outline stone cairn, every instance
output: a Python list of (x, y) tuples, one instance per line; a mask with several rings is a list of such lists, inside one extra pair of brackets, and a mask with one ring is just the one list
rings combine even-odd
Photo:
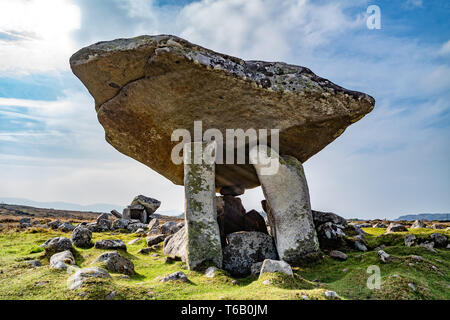
[[(342, 134), (348, 126), (359, 120), (372, 110), (375, 103), (374, 99), (366, 94), (346, 89), (316, 75), (307, 68), (279, 62), (248, 61), (215, 52), (172, 35), (159, 35), (100, 42), (80, 50), (71, 57), (70, 64), (73, 71), (94, 97), (98, 119), (105, 130), (107, 141), (119, 151), (143, 163), (175, 183), (185, 187), (185, 227), (164, 240), (164, 252), (168, 255), (184, 259), (190, 269), (199, 269), (208, 264), (242, 274), (251, 272), (251, 262), (261, 263), (265, 259), (280, 259), (294, 266), (316, 259), (320, 253), (317, 225), (311, 210), (308, 187), (302, 164)], [(203, 130), (216, 129), (225, 137), (227, 129), (279, 129), (279, 170), (271, 176), (264, 174), (264, 167), (247, 161), (243, 164), (227, 164), (202, 160), (192, 163), (186, 160), (196, 147), (209, 149), (215, 155), (221, 151), (215, 141), (196, 137), (193, 126), (197, 120), (202, 120)], [(246, 212), (238, 196), (243, 194), (245, 189), (261, 186), (265, 196), (264, 206), (268, 222), (256, 211)], [(155, 205), (137, 198), (124, 211), (124, 217), (147, 222)], [(195, 138), (185, 143), (182, 149), (184, 161), (172, 161), (174, 148), (178, 145), (172, 138), (172, 133), (179, 128), (185, 128)], [(325, 235), (338, 238), (342, 236), (341, 226), (327, 221), (319, 226)]]

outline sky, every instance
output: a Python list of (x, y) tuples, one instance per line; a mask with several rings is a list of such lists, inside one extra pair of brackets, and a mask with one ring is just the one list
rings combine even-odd
[[(344, 0), (340, 1), (311, 0), (273, 1), (266, 0), (168, 1), (143, 0), (0, 0), (0, 198), (14, 197), (43, 202), (63, 201), (83, 205), (106, 203), (121, 207), (128, 205), (136, 194), (143, 194), (163, 201), (159, 211), (182, 212), (184, 205), (183, 187), (174, 184), (144, 165), (118, 152), (105, 141), (103, 129), (96, 119), (93, 98), (71, 71), (68, 62), (71, 55), (82, 47), (101, 41), (147, 34), (173, 34), (213, 50), (246, 59), (274, 61), (282, 61), (307, 67), (320, 76), (349, 89), (365, 92), (377, 99), (375, 109), (363, 119), (348, 128), (345, 133), (304, 164), (313, 209), (334, 212), (348, 218), (393, 218), (410, 213), (446, 213), (450, 211), (450, 15), (450, 1), (403, 0), (387, 1)], [(261, 188), (247, 190), (242, 197), (245, 208), (261, 210), (260, 202), (263, 198)], [(381, 29), (368, 29), (366, 22), (368, 5), (378, 5), (381, 15)]]

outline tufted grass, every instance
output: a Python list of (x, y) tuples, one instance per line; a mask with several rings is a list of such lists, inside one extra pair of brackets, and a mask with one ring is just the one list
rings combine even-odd
[[(384, 229), (365, 228), (368, 243), (371, 248), (385, 243), (384, 250), (392, 256), (393, 260), (387, 264), (381, 263), (375, 251), (348, 253), (348, 260), (341, 262), (325, 256), (323, 260), (307, 267), (294, 268), (294, 278), (279, 274), (264, 274), (261, 279), (253, 276), (238, 279), (230, 276), (225, 271), (217, 271), (215, 278), (208, 278), (199, 272), (185, 270), (182, 262), (165, 263), (161, 250), (155, 252), (157, 256), (138, 254), (139, 249), (146, 247), (145, 240), (132, 245), (127, 244), (128, 250), (120, 252), (134, 263), (137, 274), (128, 279), (123, 279), (120, 274), (111, 273), (113, 280), (93, 279), (81, 288), (76, 290), (69, 290), (67, 286), (68, 272), (49, 269), (48, 261), (39, 245), (50, 238), (60, 236), (70, 237), (70, 233), (66, 233), (45, 229), (29, 229), (25, 231), (11, 229), (0, 233), (0, 299), (103, 299), (112, 291), (116, 292), (115, 299), (292, 299), (302, 299), (302, 295), (307, 295), (311, 299), (325, 299), (324, 292), (330, 290), (336, 291), (342, 299), (450, 299), (450, 249), (437, 249), (436, 254), (421, 247), (405, 247), (402, 242), (406, 233), (398, 233), (391, 235), (383, 235)], [(93, 248), (87, 249), (74, 248), (76, 262), (79, 267), (87, 267), (102, 253), (106, 251)], [(381, 289), (369, 290), (366, 285), (368, 277), (367, 268), (372, 265), (379, 266), (382, 280)], [(138, 236), (128, 233), (94, 233), (93, 242), (103, 239), (120, 239), (127, 243)], [(186, 283), (180, 282), (159, 283), (157, 278), (178, 271), (185, 272), (190, 281)], [(410, 230), (419, 237), (425, 237), (434, 232), (440, 232), (450, 236), (449, 231), (422, 229)], [(38, 258), (44, 266), (37, 268), (29, 267), (24, 261)], [(425, 261), (413, 260), (412, 255), (420, 255)], [(413, 283), (418, 290), (412, 290), (407, 283)], [(237, 280), (237, 284), (233, 284), (233, 280)]]

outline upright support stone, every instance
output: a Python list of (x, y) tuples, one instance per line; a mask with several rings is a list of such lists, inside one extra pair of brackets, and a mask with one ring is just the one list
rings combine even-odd
[(190, 270), (196, 269), (203, 264), (211, 264), (221, 268), (222, 266), (222, 252), (219, 227), (217, 220), (217, 214), (215, 190), (215, 153), (216, 143), (211, 143), (193, 142), (184, 145), (184, 176), (185, 198), (185, 221), (187, 238), (186, 245), (186, 262)]
[[(320, 252), (318, 239), (314, 226), (311, 210), (309, 192), (302, 164), (296, 158), (289, 156), (279, 156), (279, 163), (278, 170), (267, 170), (267, 165), (253, 162), (255, 168), (268, 204), (270, 215), (271, 230), (274, 237), (279, 256), (283, 260), (294, 266), (316, 259)], [(257, 154), (256, 148), (252, 150), (253, 155)], [(272, 150), (272, 157), (278, 155)]]

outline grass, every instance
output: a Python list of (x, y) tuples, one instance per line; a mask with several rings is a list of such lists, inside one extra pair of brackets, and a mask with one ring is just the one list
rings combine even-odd
[[(137, 274), (128, 279), (121, 278), (120, 274), (111, 273), (113, 279), (93, 279), (81, 288), (76, 290), (69, 290), (67, 286), (68, 272), (49, 269), (48, 261), (39, 245), (50, 238), (60, 236), (70, 237), (70, 234), (46, 229), (10, 230), (0, 233), (0, 299), (104, 299), (112, 290), (116, 292), (115, 299), (302, 299), (302, 295), (306, 295), (311, 299), (325, 299), (324, 292), (328, 290), (336, 291), (342, 299), (450, 299), (450, 249), (436, 249), (436, 254), (421, 247), (405, 247), (402, 242), (406, 233), (383, 235), (384, 229), (366, 228), (368, 246), (372, 248), (384, 244), (384, 250), (392, 256), (392, 262), (385, 264), (380, 262), (376, 251), (362, 252), (348, 252), (348, 260), (340, 262), (332, 259), (327, 256), (320, 262), (311, 265), (306, 268), (294, 268), (294, 278), (277, 273), (266, 274), (260, 279), (251, 276), (246, 278), (235, 279), (223, 271), (217, 272), (215, 278), (207, 278), (200, 272), (185, 270), (182, 262), (165, 263), (161, 250), (155, 252), (158, 256), (137, 254), (138, 250), (146, 246), (144, 240), (132, 245), (127, 245), (128, 250), (120, 253), (133, 261)], [(104, 250), (74, 248), (76, 262), (79, 267), (88, 267)], [(381, 274), (381, 289), (369, 290), (366, 284), (371, 274), (367, 274), (367, 268), (372, 265), (379, 266)], [(159, 283), (157, 278), (178, 271), (185, 272), (190, 281), (186, 283), (180, 282)], [(106, 238), (121, 239), (126, 243), (137, 236), (133, 234), (94, 233), (93, 242)], [(427, 237), (434, 232), (440, 232), (450, 236), (449, 231), (422, 229), (416, 229), (412, 231), (418, 237)], [(24, 261), (38, 258), (44, 266), (37, 268), (29, 267)], [(423, 261), (416, 260), (411, 255), (423, 256)], [(408, 286), (412, 282), (417, 289), (415, 291)]]

